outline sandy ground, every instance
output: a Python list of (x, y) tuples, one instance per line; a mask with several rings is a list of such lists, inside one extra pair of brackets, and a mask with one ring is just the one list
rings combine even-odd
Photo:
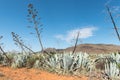
[(53, 73), (51, 73), (44, 71), (36, 69), (28, 69), (24, 68), (18, 69), (14, 69), (7, 67), (0, 66), (0, 80), (88, 80), (87, 77), (81, 76), (66, 76), (60, 75)]

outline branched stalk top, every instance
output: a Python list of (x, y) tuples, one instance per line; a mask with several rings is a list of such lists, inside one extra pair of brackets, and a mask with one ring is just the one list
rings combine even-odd
[(28, 21), (31, 23), (33, 23), (33, 27), (36, 33), (38, 40), (40, 44), (40, 47), (42, 48), (42, 52), (44, 50), (43, 47), (43, 45), (41, 39), (41, 33), (43, 28), (42, 27), (42, 23), (40, 21), (40, 17), (38, 16), (38, 12), (33, 6), (33, 4), (29, 4), (28, 7), (28, 13), (27, 18), (28, 16)]

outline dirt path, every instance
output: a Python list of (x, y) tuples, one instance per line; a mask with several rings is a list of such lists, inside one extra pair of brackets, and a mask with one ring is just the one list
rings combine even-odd
[(87, 80), (87, 77), (83, 77), (82, 75), (82, 77), (76, 76), (67, 76), (59, 75), (51, 73), (44, 71), (43, 71), (36, 69), (28, 69), (24, 68), (18, 69), (13, 69), (8, 67), (4, 67), (0, 66), (0, 80)]

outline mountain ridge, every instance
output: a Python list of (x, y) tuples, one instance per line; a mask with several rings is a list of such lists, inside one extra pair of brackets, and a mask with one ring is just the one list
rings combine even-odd
[[(105, 53), (109, 53), (116, 52), (120, 52), (120, 45), (110, 44), (91, 44), (87, 43), (85, 44), (81, 44), (77, 45), (77, 47), (75, 51), (76, 52), (80, 52), (93, 53), (98, 53), (96, 54)], [(73, 45), (72, 47), (64, 48), (66, 49), (60, 49), (50, 48), (44, 49), (48, 52), (62, 52), (60, 53), (65, 52), (69, 52), (73, 51), (74, 47)]]

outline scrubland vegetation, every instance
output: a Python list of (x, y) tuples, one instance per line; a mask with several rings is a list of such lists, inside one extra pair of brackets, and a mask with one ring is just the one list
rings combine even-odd
[(57, 73), (63, 75), (78, 75), (82, 74), (87, 76), (91, 78), (90, 79), (95, 76), (102, 80), (103, 79), (108, 79), (119, 80), (120, 78), (120, 53), (115, 52), (117, 53), (103, 54), (89, 54), (81, 52), (72, 54), (72, 52), (68, 53), (64, 53), (66, 52), (62, 53), (51, 53), (47, 54), (45, 53), (41, 53), (31, 54), (33, 53), (28, 54), (24, 53), (20, 53), (16, 54), (17, 53), (7, 53), (8, 58), (12, 61), (11, 62), (7, 61), (6, 57), (4, 55), (0, 55), (0, 61), (1, 65), (5, 66), (9, 66), (13, 68), (20, 68), (25, 67), (29, 69), (30, 68), (35, 68), (49, 71), (50, 72)]

